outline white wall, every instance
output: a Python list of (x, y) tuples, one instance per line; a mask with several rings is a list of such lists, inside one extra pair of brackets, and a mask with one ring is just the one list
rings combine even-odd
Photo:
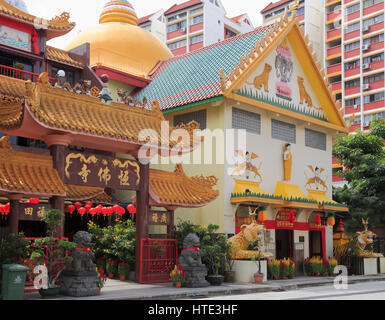
[(223, 40), (224, 38), (224, 21), (226, 12), (223, 6), (219, 7), (212, 3), (208, 0), (206, 0), (204, 4), (204, 47)]
[(164, 11), (165, 10), (161, 9), (150, 18), (151, 22), (151, 28), (150, 32), (153, 34), (163, 42), (166, 42), (166, 19), (164, 16)]
[(307, 34), (311, 42), (319, 60), (319, 61), (323, 62), (324, 50), (324, 40), (323, 33), (324, 35), (323, 12), (323, 1), (311, 1), (307, 0), (309, 1), (305, 1), (305, 34)]

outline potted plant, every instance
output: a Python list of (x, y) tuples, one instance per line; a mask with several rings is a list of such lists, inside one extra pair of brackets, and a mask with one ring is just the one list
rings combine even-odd
[(235, 271), (232, 270), (234, 264), (234, 260), (231, 257), (231, 252), (233, 244), (231, 243), (226, 243), (226, 252), (227, 250), (226, 257), (226, 263), (227, 269), (224, 273), (224, 277), (225, 277), (224, 281), (226, 282), (230, 282), (231, 283), (235, 281)]
[(46, 223), (48, 236), (44, 238), (35, 240), (33, 244), (34, 250), (31, 255), (31, 259), (38, 265), (44, 266), (46, 269), (46, 279), (43, 279), (43, 287), (39, 289), (39, 292), (43, 297), (49, 295), (57, 295), (60, 290), (60, 286), (58, 286), (57, 281), (62, 272), (72, 261), (72, 257), (68, 256), (67, 252), (76, 248), (76, 243), (63, 240), (56, 240), (54, 236), (57, 229), (62, 223), (62, 219), (64, 215), (60, 210), (50, 209), (51, 210), (46, 210), (42, 219)]
[(208, 282), (212, 285), (221, 285), (224, 280), (224, 276), (219, 274), (220, 269), (224, 266), (226, 259), (226, 236), (222, 234), (218, 234), (214, 235), (212, 234), (208, 234), (203, 237), (202, 245), (201, 243), (202, 260), (208, 269), (208, 275), (206, 278)]
[(251, 260), (255, 262), (257, 262), (256, 263), (258, 267), (258, 272), (256, 273), (254, 273), (254, 279), (256, 284), (261, 284), (263, 281), (264, 274), (262, 273), (261, 272), (261, 265), (260, 263), (262, 255), (260, 251), (258, 251), (256, 255), (251, 257)]
[(338, 264), (338, 261), (337, 260), (333, 258), (329, 258), (328, 263), (328, 272), (329, 276), (335, 276), (338, 274), (334, 272), (335, 268)]
[(185, 280), (185, 273), (182, 266), (180, 264), (178, 267), (176, 264), (173, 270), (170, 274), (170, 276), (171, 280), (176, 288), (179, 288), (184, 284)]
[(297, 265), (292, 259), (288, 259), (288, 263), (287, 274), (288, 279), (293, 279), (295, 276), (297, 269)]
[(104, 269), (100, 268), (97, 268), (98, 280), (97, 285), (99, 289), (99, 294), (101, 294), (101, 290), (104, 286), (107, 279), (107, 277), (105, 273)]
[(109, 258), (111, 259), (109, 259), (107, 260), (106, 269), (108, 276), (111, 279), (113, 279), (116, 275), (118, 271), (118, 260)]
[(311, 267), (311, 271), (314, 276), (320, 276), (320, 275), (322, 271), (322, 259), (319, 257), (312, 257), (309, 261)]
[(119, 263), (118, 267), (118, 271), (119, 277), (121, 281), (125, 281), (127, 276), (129, 272), (129, 262), (125, 262), (123, 261)]
[(280, 277), (280, 261), (276, 259), (272, 258), (274, 259), (268, 261), (268, 273), (269, 273), (271, 278), (275, 280), (278, 280)]

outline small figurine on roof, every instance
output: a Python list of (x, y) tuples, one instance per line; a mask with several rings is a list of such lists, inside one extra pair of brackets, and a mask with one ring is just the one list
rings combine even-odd
[(111, 91), (108, 88), (108, 83), (109, 79), (108, 75), (104, 74), (100, 77), (103, 84), (103, 88), (100, 92), (98, 96), (98, 98), (100, 98), (103, 103), (110, 104), (112, 101), (111, 95)]

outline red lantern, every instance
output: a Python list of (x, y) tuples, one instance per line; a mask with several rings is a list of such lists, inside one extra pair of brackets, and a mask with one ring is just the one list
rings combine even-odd
[(102, 209), (102, 214), (105, 215), (109, 214), (108, 213), (108, 208), (106, 207), (102, 207), (101, 211)]
[(321, 218), (319, 214), (317, 214), (319, 213), (315, 214), (314, 221), (316, 225), (321, 225)]
[(92, 207), (93, 205), (93, 203), (89, 201), (87, 202), (86, 202), (85, 206), (87, 206)]
[(126, 208), (127, 210), (130, 214), (134, 214), (136, 213), (136, 209), (134, 205), (133, 204), (129, 204)]
[(29, 201), (29, 203), (34, 204), (39, 204), (39, 199), (37, 198), (30, 198)]
[(100, 205), (99, 204), (96, 208), (97, 210), (97, 214), (101, 214), (102, 212), (103, 207)]
[(115, 205), (111, 208), (113, 208), (113, 212), (118, 213), (119, 212), (119, 208), (120, 206), (119, 205)]
[(125, 210), (125, 209), (120, 206), (118, 206), (118, 210), (117, 213), (122, 216), (123, 214), (124, 216)]
[(76, 209), (77, 208), (73, 205), (70, 205), (68, 207), (67, 205), (67, 210), (71, 215)]
[(83, 207), (85, 208), (87, 213), (90, 213), (90, 209), (92, 208), (92, 205), (87, 204)]
[(79, 209), (78, 207), (78, 212), (82, 217), (86, 212), (86, 208), (82, 207), (81, 207)]
[(82, 207), (82, 204), (79, 202), (75, 202), (74, 204), (77, 210), (78, 209)]
[(97, 209), (95, 208), (90, 208), (89, 212), (91, 216), (93, 216), (97, 214)]
[(112, 207), (108, 207), (108, 209), (107, 214), (110, 215), (114, 213), (114, 208)]
[(295, 221), (295, 212), (294, 211), (290, 211), (289, 216), (289, 221), (290, 223), (294, 223)]
[(10, 203), (7, 203), (5, 206), (4, 213), (7, 215), (9, 213), (10, 209)]

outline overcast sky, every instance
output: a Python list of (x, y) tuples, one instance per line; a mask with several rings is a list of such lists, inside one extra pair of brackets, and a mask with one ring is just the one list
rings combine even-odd
[[(24, 0), (30, 13), (36, 16), (48, 19), (60, 14), (64, 11), (69, 12), (71, 17), (70, 21), (77, 23), (75, 29), (65, 36), (60, 38), (51, 40), (48, 44), (60, 48), (64, 48), (67, 43), (82, 30), (88, 29), (87, 27), (98, 24), (99, 16), (104, 5), (109, 0), (68, 0), (64, 1), (54, 0)], [(221, 0), (227, 12), (227, 17), (233, 17), (244, 13), (248, 13), (253, 24), (256, 27), (262, 24), (262, 19), (260, 11), (272, 1), (270, 0)], [(130, 2), (135, 8), (138, 17), (142, 17), (157, 11), (162, 8), (166, 10), (174, 4), (179, 4), (188, 0), (131, 0)]]

